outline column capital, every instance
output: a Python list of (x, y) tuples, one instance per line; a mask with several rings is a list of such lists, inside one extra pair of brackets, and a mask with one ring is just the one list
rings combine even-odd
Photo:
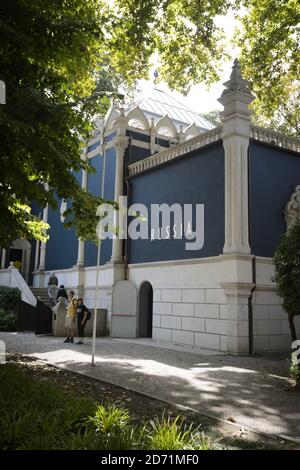
[(242, 298), (247, 299), (250, 297), (252, 289), (253, 289), (255, 285), (254, 283), (232, 282), (221, 282), (220, 284), (224, 291), (224, 294), (228, 297), (238, 297)]
[(117, 135), (113, 140), (113, 146), (114, 146), (116, 150), (117, 156), (123, 157), (125, 151), (128, 146), (129, 142), (129, 137), (120, 135)]
[(247, 81), (243, 77), (240, 68), (240, 64), (238, 59), (235, 59), (231, 74), (230, 79), (223, 84), (225, 88), (223, 91), (221, 96), (218, 100), (224, 107), (223, 118), (225, 119), (230, 116), (238, 113), (249, 117), (251, 113), (249, 109), (249, 105), (255, 98), (250, 89)]

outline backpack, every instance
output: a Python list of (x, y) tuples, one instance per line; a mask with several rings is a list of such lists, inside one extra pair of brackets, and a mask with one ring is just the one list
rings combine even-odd
[(86, 309), (87, 313), (87, 321), (91, 319), (91, 313), (89, 309)]

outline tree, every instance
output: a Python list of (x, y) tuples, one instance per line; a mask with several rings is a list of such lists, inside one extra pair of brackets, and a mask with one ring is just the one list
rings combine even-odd
[[(1, 214), (0, 243), (3, 247), (16, 237), (45, 239), (45, 225), (30, 212), (29, 205), (35, 201), (41, 209), (48, 203), (55, 208), (59, 197), (72, 201), (66, 225), (75, 227), (79, 237), (95, 238), (95, 208), (101, 201), (81, 189), (73, 174), (83, 168), (89, 169), (87, 163), (81, 159), (82, 148), (91, 131), (95, 116), (104, 115), (110, 104), (107, 92), (114, 93), (122, 78), (125, 85), (132, 85), (136, 79), (147, 76), (151, 54), (158, 49), (163, 59), (163, 78), (173, 87), (188, 89), (191, 80), (210, 80), (216, 76), (214, 65), (221, 57), (221, 48), (217, 43), (218, 36), (213, 21), (213, 16), (226, 10), (223, 0), (211, 2), (160, 1), (116, 0), (113, 5), (103, 0), (38, 0), (31, 2), (24, 0), (3, 0), (0, 5), (0, 78), (6, 83), (7, 95), (7, 104), (0, 107), (0, 163), (1, 167), (0, 186), (0, 208)], [(173, 72), (173, 67), (185, 73), (185, 80)], [(190, 40), (194, 46), (193, 55), (189, 49)]]
[(217, 110), (213, 110), (213, 111), (208, 112), (204, 114), (202, 114), (203, 117), (207, 119), (211, 122), (216, 126), (220, 126), (222, 123), (220, 113), (221, 112)]
[(294, 322), (294, 318), (296, 315), (300, 315), (300, 223), (298, 222), (289, 229), (286, 233), (282, 235), (280, 242), (274, 254), (273, 261), (275, 269), (275, 273), (273, 279), (277, 287), (277, 292), (282, 301), (283, 308), (288, 314), (292, 341), (298, 340)]
[[(0, 106), (0, 164), (1, 168), (0, 185), (0, 209), (1, 213), (0, 244), (4, 247), (11, 239), (19, 237), (43, 239), (45, 226), (38, 218), (31, 214), (28, 205), (35, 201), (42, 209), (47, 203), (56, 208), (56, 197), (70, 199), (73, 203), (69, 218), (80, 236), (94, 223), (90, 216), (91, 210), (95, 215), (95, 209), (101, 200), (83, 191), (70, 170), (78, 171), (89, 166), (81, 158), (84, 141), (92, 130), (92, 122), (95, 114), (102, 114), (108, 109), (109, 101), (103, 92), (97, 94), (97, 83), (101, 84), (102, 90), (113, 92), (114, 84), (106, 78), (108, 66), (99, 63), (103, 41), (103, 32), (100, 26), (106, 15), (98, 0), (58, 0), (54, 1), (38, 0), (31, 2), (24, 0), (5, 0), (0, 3), (0, 75), (6, 84), (7, 104)], [(99, 82), (99, 73), (104, 79)]]
[(253, 104), (256, 120), (259, 124), (266, 125), (296, 136), (300, 136), (300, 56), (299, 52), (300, 36), (299, 24), (300, 20), (300, 5), (299, 0), (244, 0), (245, 14), (242, 19), (242, 27), (238, 37), (237, 42), (241, 49), (241, 64), (245, 78), (249, 80), (251, 86), (257, 97)]
[[(282, 235), (280, 242), (274, 254), (273, 261), (275, 269), (275, 273), (273, 279), (276, 284), (278, 294), (282, 301), (283, 309), (287, 311), (292, 342), (297, 341), (297, 334), (294, 320), (295, 316), (300, 315), (300, 220)], [(300, 382), (300, 364), (299, 359), (298, 346), (293, 346), (294, 352), (292, 356), (292, 361), (290, 371), (292, 376), (296, 381), (299, 386)]]
[(243, 3), (246, 13), (242, 21), (243, 29), (239, 37), (244, 71), (257, 94), (256, 115), (270, 122), (274, 121), (289, 132), (298, 132), (299, 114), (299, 58), (297, 46), (299, 42), (299, 4), (297, 0), (122, 0), (36, 0), (32, 2), (25, 0), (3, 0), (0, 4), (0, 80), (5, 80), (7, 91), (7, 104), (0, 106), (0, 208), (1, 214), (0, 245), (5, 246), (12, 238), (45, 238), (45, 226), (29, 211), (29, 204), (34, 201), (42, 208), (48, 203), (55, 208), (56, 197), (70, 200), (73, 206), (68, 212), (67, 226), (73, 225), (80, 237), (95, 237), (95, 208), (101, 201), (81, 189), (73, 174), (83, 168), (89, 169), (87, 163), (81, 159), (82, 149), (92, 130), (95, 118), (105, 113), (120, 84), (125, 88), (134, 85), (137, 79), (147, 78), (153, 54), (157, 53), (159, 61), (159, 75), (171, 88), (186, 93), (192, 84), (203, 82), (210, 83), (218, 78), (219, 69), (228, 53), (222, 31), (217, 25), (216, 18), (234, 8), (239, 16), (238, 7)]

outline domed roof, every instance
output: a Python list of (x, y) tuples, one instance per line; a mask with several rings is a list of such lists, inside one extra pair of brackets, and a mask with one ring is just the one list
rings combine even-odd
[(192, 110), (187, 106), (165, 92), (156, 88), (149, 92), (141, 93), (127, 109), (127, 111), (137, 106), (141, 109), (148, 118), (152, 118), (156, 121), (167, 115), (174, 123), (177, 128), (181, 126), (185, 127), (194, 123), (202, 129), (207, 130), (213, 129), (216, 126), (208, 120)]

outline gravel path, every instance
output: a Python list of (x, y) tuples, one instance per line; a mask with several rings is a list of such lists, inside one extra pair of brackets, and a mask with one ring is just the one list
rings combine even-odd
[(72, 344), (63, 344), (62, 339), (46, 336), (36, 336), (30, 333), (0, 333), (0, 339), (5, 341), (7, 350), (33, 356), (69, 370), (152, 396), (170, 403), (186, 406), (206, 415), (229, 420), (247, 428), (273, 436), (288, 438), (300, 443), (300, 392), (292, 391), (288, 375), (288, 361), (283, 358), (258, 358), (240, 357), (218, 354), (213, 354), (203, 350), (191, 351), (180, 348), (169, 348), (162, 344), (141, 340), (134, 341), (105, 338), (97, 338), (96, 355), (96, 366), (92, 367), (90, 363), (91, 341), (83, 346)]

